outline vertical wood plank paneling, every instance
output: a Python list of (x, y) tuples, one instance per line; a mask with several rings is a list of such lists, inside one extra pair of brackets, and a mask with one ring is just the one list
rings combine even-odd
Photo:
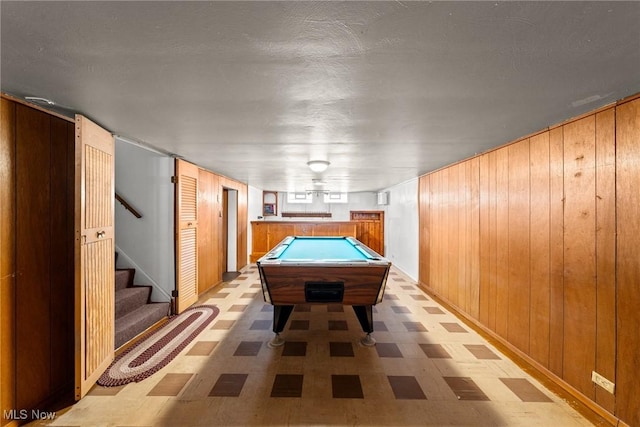
[(509, 217), (509, 163), (508, 146), (496, 151), (496, 223), (496, 261), (496, 333), (505, 338), (508, 336), (508, 324), (509, 320), (508, 316), (509, 292), (509, 237), (508, 233)]
[(591, 381), (591, 372), (595, 367), (596, 288), (595, 283), (596, 268), (595, 257), (595, 228), (596, 224), (595, 195), (595, 116), (589, 116), (580, 120), (572, 122), (564, 126), (564, 178), (565, 182), (564, 239), (564, 355), (563, 378), (588, 397), (594, 399), (594, 387)]
[(457, 265), (453, 267), (457, 273), (457, 283), (453, 284), (457, 289), (457, 305), (466, 312), (468, 311), (466, 295), (466, 281), (467, 267), (466, 224), (467, 220), (466, 199), (467, 192), (466, 169), (467, 161), (457, 164), (457, 176), (458, 184), (455, 190), (457, 194), (457, 201), (455, 209), (458, 218), (457, 225), (458, 234), (457, 245), (457, 251), (453, 258), (457, 260)]
[(199, 222), (198, 223), (197, 244), (198, 252), (198, 268), (197, 273), (198, 281), (198, 293), (203, 293), (217, 283), (214, 277), (215, 252), (213, 248), (212, 233), (213, 235), (213, 204), (212, 173), (199, 168), (198, 185), (198, 201), (197, 205)]
[(564, 359), (564, 326), (563, 322), (564, 316), (564, 199), (564, 156), (563, 127), (557, 127), (549, 131), (550, 183), (550, 251), (549, 255), (550, 263), (550, 315), (549, 346), (551, 350), (549, 356), (549, 369), (558, 376), (562, 378)]
[(16, 175), (15, 140), (16, 134), (15, 103), (0, 97), (0, 338), (0, 375), (2, 379), (0, 383), (0, 409), (17, 408), (15, 400), (15, 295), (16, 271), (15, 246), (16, 242), (15, 215), (15, 193)]
[(429, 175), (429, 189), (430, 193), (429, 197), (430, 203), (429, 210), (430, 214), (429, 231), (429, 244), (430, 262), (431, 264), (429, 274), (429, 287), (434, 289), (437, 282), (441, 266), (441, 249), (439, 245), (440, 226), (441, 193), (440, 182), (438, 173)]
[(497, 308), (498, 282), (498, 252), (497, 207), (498, 200), (497, 181), (497, 152), (493, 151), (488, 154), (489, 158), (489, 219), (488, 223), (489, 229), (488, 233), (489, 241), (489, 301), (488, 326), (492, 331), (496, 331)]
[[(595, 120), (596, 142), (596, 284), (596, 371), (615, 383), (615, 358), (616, 354), (615, 323), (616, 292), (615, 285), (615, 109), (611, 108), (596, 114)], [(596, 386), (596, 403), (613, 413), (615, 406), (614, 395)]]
[(75, 272), (75, 358), (76, 400), (81, 399), (95, 383), (97, 379), (111, 362), (114, 356), (115, 324), (115, 314), (114, 236), (113, 220), (114, 212), (114, 140), (111, 134), (82, 116), (76, 115), (75, 167), (74, 228), (76, 246), (74, 248)]
[(529, 138), (508, 146), (508, 167), (509, 179), (508, 190), (509, 194), (508, 207), (508, 310), (508, 340), (525, 353), (529, 352), (530, 298), (530, 237), (529, 232), (530, 210), (530, 197)]
[(616, 415), (629, 425), (634, 426), (640, 425), (640, 381), (636, 378), (640, 368), (640, 339), (638, 339), (638, 326), (640, 322), (640, 257), (638, 257), (638, 241), (640, 234), (640, 216), (638, 212), (640, 201), (640, 100), (636, 99), (616, 107), (616, 192), (617, 214), (617, 336)]
[(447, 290), (448, 300), (455, 306), (460, 307), (458, 290), (459, 270), (459, 242), (458, 238), (460, 230), (459, 227), (459, 169), (460, 165), (456, 164), (449, 168), (448, 179), (448, 197), (449, 201), (447, 214), (449, 219), (448, 234), (448, 273)]
[(530, 138), (530, 179), (531, 185), (530, 198), (531, 202), (530, 209), (530, 284), (530, 354), (532, 358), (547, 368), (549, 364), (550, 267), (550, 187), (549, 132), (545, 132)]
[(479, 231), (477, 240), (479, 253), (479, 314), (478, 321), (489, 328), (490, 287), (489, 275), (490, 269), (490, 231), (489, 222), (490, 218), (489, 197), (490, 193), (489, 182), (489, 154), (484, 154), (479, 157)]
[(419, 208), (419, 282), (429, 286), (430, 268), (430, 245), (431, 238), (429, 229), (429, 225), (431, 220), (429, 199), (430, 200), (429, 176), (421, 176), (419, 179), (419, 192), (418, 196)]
[(480, 242), (479, 240), (480, 232), (480, 160), (477, 156), (476, 158), (470, 160), (469, 171), (470, 188), (469, 199), (469, 220), (470, 222), (468, 231), (469, 247), (470, 255), (468, 281), (469, 314), (474, 318), (478, 320), (480, 317)]
[(50, 321), (51, 347), (51, 377), (52, 391), (63, 388), (70, 389), (73, 381), (68, 372), (73, 372), (73, 320), (73, 302), (74, 298), (73, 277), (73, 217), (68, 213), (73, 212), (73, 182), (74, 128), (73, 124), (55, 117), (50, 117), (51, 125), (51, 159), (50, 182), (51, 200), (49, 213), (51, 220), (50, 238), (52, 247), (50, 260), (51, 270), (51, 317)]
[(16, 219), (16, 264), (19, 284), (16, 288), (16, 402), (17, 408), (33, 408), (49, 395), (50, 355), (51, 336), (49, 332), (50, 312), (50, 281), (51, 275), (49, 262), (51, 254), (50, 239), (50, 219), (47, 213), (51, 202), (50, 185), (50, 120), (47, 114), (22, 105), (16, 105), (16, 183), (17, 187), (16, 208), (18, 215)]

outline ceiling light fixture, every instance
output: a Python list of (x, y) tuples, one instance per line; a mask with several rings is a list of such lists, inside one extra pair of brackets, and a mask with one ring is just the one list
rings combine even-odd
[(317, 186), (321, 186), (326, 184), (326, 182), (320, 179), (313, 179), (312, 181), (313, 185)]
[(313, 160), (306, 163), (313, 172), (321, 172), (325, 171), (330, 164), (330, 162), (323, 160)]

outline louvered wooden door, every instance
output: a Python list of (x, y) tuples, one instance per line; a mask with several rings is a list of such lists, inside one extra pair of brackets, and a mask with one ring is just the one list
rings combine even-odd
[(87, 393), (114, 358), (115, 321), (114, 244), (114, 141), (113, 135), (79, 114), (76, 118), (76, 141), (75, 230), (76, 243), (75, 252), (75, 282), (76, 380), (75, 397), (78, 401)]
[(198, 294), (198, 250), (197, 246), (198, 224), (198, 179), (199, 171), (197, 166), (181, 160), (176, 160), (176, 174), (177, 178), (176, 193), (176, 273), (177, 279), (176, 286), (177, 290), (176, 309), (179, 314), (198, 300)]

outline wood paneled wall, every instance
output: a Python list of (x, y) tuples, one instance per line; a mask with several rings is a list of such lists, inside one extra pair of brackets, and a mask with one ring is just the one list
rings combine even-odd
[(199, 217), (198, 244), (198, 293), (204, 292), (222, 281), (222, 275), (226, 268), (222, 261), (226, 234), (223, 229), (223, 192), (225, 188), (237, 191), (237, 251), (236, 255), (238, 271), (247, 265), (247, 214), (248, 192), (247, 185), (200, 168), (198, 183), (198, 213)]
[[(421, 177), (419, 187), (420, 233), (420, 283), (483, 328), (506, 343), (538, 367), (556, 377), (597, 410), (611, 414), (630, 425), (640, 425), (640, 383), (635, 377), (640, 367), (640, 336), (637, 331), (640, 324), (640, 262), (637, 253), (640, 242), (640, 221), (637, 213), (640, 203), (640, 97), (592, 113), (508, 145)], [(591, 382), (592, 370), (616, 383), (615, 396)]]
[(0, 358), (2, 371), (2, 410), (14, 409), (43, 408), (50, 400), (65, 394), (72, 395), (74, 376), (74, 321), (73, 220), (74, 202), (74, 123), (3, 97), (2, 104), (1, 194), (0, 237), (2, 256), (2, 293), (0, 303), (2, 318), (2, 354)]
[(321, 222), (305, 221), (252, 221), (252, 251), (250, 257), (251, 262), (255, 262), (288, 236), (346, 236), (357, 237), (357, 221), (339, 222), (341, 221), (325, 221)]

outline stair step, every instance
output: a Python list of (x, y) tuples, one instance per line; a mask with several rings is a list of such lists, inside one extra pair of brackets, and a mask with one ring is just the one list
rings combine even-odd
[(132, 286), (122, 289), (117, 289), (115, 293), (115, 318), (118, 319), (124, 316), (142, 306), (148, 304), (151, 291), (151, 286)]
[(135, 274), (135, 269), (131, 268), (125, 269), (115, 269), (115, 289), (117, 290), (126, 288), (133, 285), (134, 278)]
[(160, 303), (154, 303), (146, 304), (136, 309), (124, 316), (116, 319), (115, 324), (115, 347), (116, 349), (132, 339), (145, 330), (169, 314), (169, 302), (162, 302)]

